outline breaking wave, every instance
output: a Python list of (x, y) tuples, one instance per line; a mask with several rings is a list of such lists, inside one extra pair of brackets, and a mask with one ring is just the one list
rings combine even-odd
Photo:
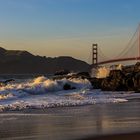
[[(93, 90), (91, 84), (88, 80), (84, 79), (77, 78), (69, 79), (63, 78), (65, 79), (57, 80), (49, 79), (43, 76), (34, 79), (26, 80), (23, 82), (17, 82), (0, 87), (0, 111), (11, 110), (18, 110), (34, 108), (43, 108), (56, 107), (71, 106), (88, 105), (100, 103), (113, 103), (126, 102), (130, 99), (136, 98), (140, 98), (140, 94), (134, 94), (124, 92), (123, 94), (118, 92), (115, 93), (109, 92), (106, 93), (99, 90)], [(63, 89), (65, 84), (67, 84), (74, 88), (71, 89), (73, 90), (67, 90), (67, 91)]]
[(90, 74), (94, 77), (99, 78), (107, 78), (105, 77), (109, 76), (110, 70), (122, 70), (123, 65), (121, 64), (117, 64), (119, 65), (113, 65), (109, 67), (104, 67), (106, 66), (100, 67), (97, 69), (97, 68), (92, 70), (92, 74)]
[(76, 88), (74, 89), (90, 88), (92, 87), (90, 82), (86, 79), (81, 79), (77, 78), (69, 79), (63, 78), (65, 79), (57, 80), (49, 79), (43, 76), (36, 78), (32, 80), (31, 80), (21, 83), (8, 84), (7, 86), (4, 86), (0, 88), (0, 93), (2, 93), (0, 94), (9, 92), (12, 93), (17, 94), (18, 91), (20, 96), (20, 92), (24, 92), (30, 94), (45, 94), (49, 92), (54, 92), (63, 90), (63, 88), (65, 84), (69, 84), (70, 86)]

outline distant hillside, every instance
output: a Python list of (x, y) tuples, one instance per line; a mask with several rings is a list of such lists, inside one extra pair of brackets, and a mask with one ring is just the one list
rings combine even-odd
[(33, 74), (38, 73), (36, 74), (51, 73), (55, 73), (55, 72), (60, 70), (64, 70), (64, 69), (76, 72), (83, 71), (88, 71), (90, 66), (90, 65), (83, 61), (75, 59), (71, 57), (64, 56), (53, 58), (49, 58), (38, 56), (36, 56), (26, 51), (12, 50), (7, 50), (3, 48), (0, 47), (0, 74), (28, 74), (32, 73)]

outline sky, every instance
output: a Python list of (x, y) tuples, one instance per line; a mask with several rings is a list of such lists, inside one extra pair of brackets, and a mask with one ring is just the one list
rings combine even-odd
[(111, 56), (120, 52), (125, 46), (128, 42), (135, 31), (140, 21), (140, 0), (0, 0), (0, 46), (10, 50), (10, 49), (19, 50), (25, 50), (29, 51), (34, 54), (48, 57), (67, 56), (71, 56), (85, 61), (90, 62), (91, 58), (91, 49), (92, 43), (98, 43), (99, 46), (106, 55)]

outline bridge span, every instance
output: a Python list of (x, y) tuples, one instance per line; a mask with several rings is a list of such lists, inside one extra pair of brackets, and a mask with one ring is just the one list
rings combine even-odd
[[(129, 61), (140, 61), (140, 24), (133, 36), (130, 40), (128, 44), (122, 51), (118, 56), (119, 57), (111, 58), (110, 59), (106, 57), (106, 59), (102, 59), (104, 58), (101, 59), (100, 57), (105, 56), (104, 54), (98, 46), (98, 44), (93, 44), (92, 47), (92, 67), (105, 64), (120, 62)], [(137, 53), (135, 55), (133, 52), (133, 50)], [(130, 57), (130, 54), (129, 53), (132, 53)], [(101, 52), (101, 56), (100, 54)]]
[(108, 60), (96, 63), (98, 64), (96, 65), (101, 65), (111, 63), (117, 62), (121, 62), (124, 61), (122, 62), (127, 61), (132, 61), (137, 60), (135, 61), (140, 60), (140, 57), (133, 57), (131, 58), (124, 58), (116, 59)]

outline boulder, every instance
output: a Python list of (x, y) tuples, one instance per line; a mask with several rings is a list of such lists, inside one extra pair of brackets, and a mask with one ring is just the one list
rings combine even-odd
[(101, 89), (105, 91), (122, 91), (127, 90), (127, 89), (122, 80), (120, 79), (113, 79), (109, 77), (107, 79), (106, 77), (103, 81), (102, 79), (101, 88)]
[(55, 72), (54, 76), (55, 74), (55, 76), (58, 75), (66, 75), (70, 73), (70, 71), (66, 70), (62, 70)]
[(0, 82), (0, 86), (4, 86), (11, 82), (14, 82), (16, 80), (12, 79), (7, 79), (9, 80), (1, 81)]
[(87, 72), (82, 72), (75, 74), (79, 77), (86, 78), (90, 78), (90, 74)]
[(95, 78), (88, 78), (88, 79), (92, 85), (94, 89), (101, 89), (101, 85), (103, 78), (97, 78), (93, 77)]
[(71, 86), (70, 84), (66, 83), (63, 87), (64, 90), (69, 90), (76, 89), (76, 88)]
[(122, 68), (122, 72), (126, 75), (132, 73), (134, 70), (134, 65), (130, 65), (132, 66), (125, 66)]
[(108, 77), (103, 79), (101, 83), (101, 88), (102, 90), (111, 91), (119, 91), (126, 90), (125, 81), (124, 83), (125, 76), (122, 72), (121, 70), (114, 70), (110, 71), (110, 72)]
[(134, 89), (134, 83), (133, 79), (134, 75), (133, 73), (128, 73), (130, 74), (127, 74), (124, 80), (124, 84), (125, 84), (127, 90), (129, 91), (133, 91)]
[[(139, 62), (134, 65), (128, 66), (124, 66), (122, 70), (111, 70), (108, 77), (104, 78), (91, 78), (88, 72), (81, 72), (76, 74), (68, 75), (62, 75), (67, 73), (63, 71), (64, 72), (54, 74), (58, 76), (54, 77), (54, 79), (59, 79), (66, 78), (66, 79), (79, 78), (88, 79), (91, 83), (94, 89), (100, 89), (104, 91), (133, 91), (140, 92), (140, 62)], [(71, 87), (71, 85), (67, 83), (66, 83), (63, 88), (64, 90), (68, 90), (75, 89), (75, 87)]]
[(135, 74), (133, 78), (134, 87), (135, 91), (140, 91), (140, 71), (136, 73)]
[(111, 70), (109, 74), (109, 77), (115, 79), (121, 79), (125, 77), (125, 76), (121, 70)]
[(134, 67), (134, 72), (140, 72), (140, 62), (137, 62)]

